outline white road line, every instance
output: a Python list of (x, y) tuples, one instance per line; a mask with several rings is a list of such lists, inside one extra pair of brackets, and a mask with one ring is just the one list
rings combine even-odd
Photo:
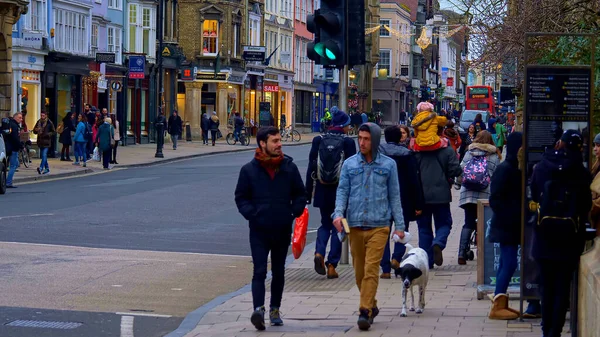
[(173, 316), (169, 315), (165, 315), (148, 313), (127, 312), (126, 312), (116, 312), (117, 315), (121, 315), (124, 317), (130, 316), (149, 317), (166, 318), (170, 318)]
[(133, 316), (122, 316), (121, 319), (121, 331), (120, 336), (123, 337), (134, 337), (134, 332), (133, 328), (134, 318)]
[(318, 231), (318, 229), (316, 230), (311, 230), (307, 231), (307, 235), (309, 233), (314, 233)]
[(20, 215), (8, 216), (0, 217), (0, 220), (15, 218), (30, 217), (35, 217), (48, 216), (52, 216), (55, 214), (49, 213), (41, 213), (39, 214), (30, 214)]

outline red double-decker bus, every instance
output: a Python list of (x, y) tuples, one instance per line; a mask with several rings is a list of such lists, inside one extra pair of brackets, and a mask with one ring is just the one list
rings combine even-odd
[(467, 86), (466, 103), (466, 110), (484, 110), (488, 111), (492, 115), (494, 115), (494, 108), (495, 106), (493, 92), (491, 86)]

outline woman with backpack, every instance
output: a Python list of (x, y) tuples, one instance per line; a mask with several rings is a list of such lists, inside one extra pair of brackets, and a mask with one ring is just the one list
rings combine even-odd
[(468, 128), (467, 132), (462, 140), (461, 145), (458, 152), (459, 152), (459, 161), (462, 162), (462, 160), (467, 151), (468, 147), (473, 143), (477, 135), (477, 132), (475, 127), (472, 123)]
[(477, 199), (488, 199), (490, 195), (490, 187), (491, 179), (500, 161), (492, 136), (488, 131), (480, 131), (474, 141), (469, 147), (461, 163), (461, 167), (463, 170), (461, 185), (459, 206), (464, 209), (465, 217), (465, 223), (461, 232), (459, 245), (458, 260), (458, 265), (465, 265), (467, 260), (467, 253), (469, 249), (471, 235), (477, 229)]
[(530, 210), (539, 213), (533, 236), (532, 253), (541, 270), (541, 298), (543, 323), (542, 330), (544, 337), (559, 337), (562, 332), (569, 303), (572, 279), (579, 266), (579, 260), (584, 248), (586, 224), (592, 205), (590, 186), (592, 180), (589, 171), (583, 166), (583, 138), (577, 130), (567, 130), (561, 137), (554, 149), (547, 150), (544, 154), (542, 160), (534, 167), (531, 182), (532, 203), (530, 201)]

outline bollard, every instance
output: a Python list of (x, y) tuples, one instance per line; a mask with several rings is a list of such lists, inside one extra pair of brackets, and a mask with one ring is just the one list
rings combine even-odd
[(349, 239), (347, 239), (342, 242), (342, 249), (340, 261), (341, 264), (349, 264)]
[(191, 142), (192, 140), (191, 126), (189, 122), (186, 122), (186, 140), (187, 142)]

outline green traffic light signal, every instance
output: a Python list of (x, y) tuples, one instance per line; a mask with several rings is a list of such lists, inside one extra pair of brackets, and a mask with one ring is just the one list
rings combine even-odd
[(337, 58), (336, 54), (333, 51), (326, 47), (324, 43), (317, 43), (314, 48), (317, 54), (329, 60), (336, 60)]

